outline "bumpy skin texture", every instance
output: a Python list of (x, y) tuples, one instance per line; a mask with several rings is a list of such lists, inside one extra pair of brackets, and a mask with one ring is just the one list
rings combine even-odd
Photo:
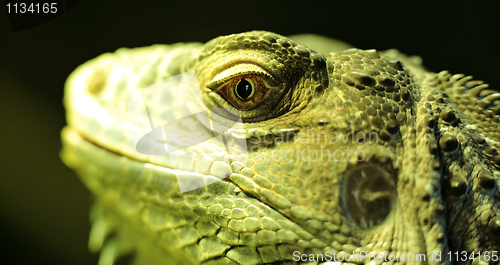
[[(299, 44), (284, 36), (264, 31), (256, 31), (217, 38), (205, 44), (179, 44), (120, 50), (111, 54), (105, 54), (82, 65), (68, 79), (64, 104), (67, 109), (68, 126), (62, 131), (63, 147), (61, 155), (64, 162), (75, 170), (97, 199), (91, 214), (92, 228), (89, 244), (90, 250), (101, 251), (100, 264), (111, 264), (122, 254), (134, 251), (136, 264), (298, 264), (298, 251), (311, 264), (322, 263), (309, 259), (328, 252), (343, 256), (364, 251), (374, 254), (415, 255), (415, 261), (397, 260), (386, 264), (458, 264), (456, 251), (468, 251), (465, 264), (496, 264), (491, 255), (500, 249), (499, 180), (500, 176), (500, 94), (486, 89), (487, 85), (468, 76), (429, 72), (422, 67), (418, 57), (409, 57), (394, 50), (384, 51), (350, 49), (338, 52), (339, 44), (316, 38), (301, 38), (305, 43)], [(237, 108), (225, 96), (214, 91), (232, 79), (254, 74), (274, 87), (261, 103), (249, 110), (241, 110), (245, 131), (228, 131), (226, 136), (248, 141), (248, 157), (244, 160), (210, 144), (185, 154), (182, 164), (172, 165), (167, 156), (146, 156), (136, 152), (127, 131), (127, 95), (169, 77), (192, 70), (196, 72), (207, 107)], [(174, 167), (185, 172), (199, 172), (209, 178), (229, 176), (223, 180), (182, 194), (177, 185)], [(383, 264), (373, 258), (352, 259), (344, 264)], [(169, 102), (163, 111), (174, 113), (181, 102)], [(472, 251), (481, 251), (481, 260), (470, 257)], [(322, 47), (322, 54), (307, 47)], [(491, 261), (483, 261), (486, 250)], [(436, 260), (436, 253), (441, 253), (441, 260)]]

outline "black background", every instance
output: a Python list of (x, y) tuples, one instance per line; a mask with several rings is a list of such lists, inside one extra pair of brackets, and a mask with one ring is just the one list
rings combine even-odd
[(61, 146), (59, 132), (66, 122), (62, 105), (64, 80), (76, 66), (104, 52), (110, 52), (122, 47), (135, 47), (163, 43), (199, 41), (205, 42), (217, 36), (257, 29), (263, 29), (286, 35), (301, 33), (315, 33), (337, 38), (363, 49), (382, 49), (397, 48), (404, 53), (421, 56), (426, 66), (433, 71), (448, 70), (453, 73), (464, 73), (486, 81), (495, 89), (500, 88), (499, 66), (499, 8), (491, 2), (468, 1), (417, 3), (412, 4), (372, 1), (370, 5), (359, 1), (345, 2), (335, 1), (315, 2), (311, 1), (293, 2), (249, 1), (229, 2), (153, 1), (83, 0), (67, 13), (43, 24), (13, 33), (5, 10), (0, 7), (0, 264), (97, 264), (97, 255), (88, 253), (86, 244), (89, 230), (88, 213), (91, 197), (72, 171), (60, 162), (58, 154)]

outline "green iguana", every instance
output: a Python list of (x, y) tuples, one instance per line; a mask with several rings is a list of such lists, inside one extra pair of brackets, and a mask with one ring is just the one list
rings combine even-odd
[[(312, 35), (286, 37), (266, 31), (253, 31), (216, 38), (206, 43), (183, 43), (119, 50), (101, 55), (77, 68), (67, 80), (64, 100), (68, 124), (62, 131), (62, 161), (77, 173), (96, 199), (91, 215), (92, 228), (88, 248), (101, 252), (99, 265), (112, 264), (122, 254), (135, 253), (134, 264), (322, 264), (444, 264), (497, 264), (500, 247), (500, 203), (498, 181), (500, 177), (500, 93), (487, 89), (488, 85), (462, 74), (428, 72), (422, 65), (420, 58), (407, 56), (395, 50), (381, 51), (356, 49), (338, 41)], [(235, 153), (226, 146), (205, 142), (181, 152), (175, 163), (168, 155), (148, 155), (137, 151), (131, 134), (141, 129), (129, 121), (130, 113), (128, 106), (131, 95), (169, 78), (192, 71), (196, 74), (202, 100), (183, 95), (183, 85), (171, 88), (172, 97), (149, 98), (159, 111), (147, 110), (151, 121), (163, 115), (175, 115), (180, 108), (206, 107), (224, 109), (238, 117), (239, 130), (228, 126), (222, 134), (224, 141), (245, 143), (247, 148)], [(181, 193), (177, 180), (181, 176), (204, 181), (200, 188)], [(193, 134), (213, 131), (211, 125), (205, 124), (174, 141), (188, 141)], [(235, 123), (231, 115), (210, 114), (209, 122)]]

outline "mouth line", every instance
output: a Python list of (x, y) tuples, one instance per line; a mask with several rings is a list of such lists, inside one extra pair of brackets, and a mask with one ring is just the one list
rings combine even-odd
[(133, 158), (124, 154), (111, 150), (101, 145), (95, 141), (94, 141), (89, 138), (84, 134), (77, 129), (73, 127), (69, 126), (70, 129), (76, 132), (77, 135), (87, 142), (98, 148), (106, 151), (112, 154), (119, 156), (127, 157), (127, 158), (141, 162), (145, 162), (146, 161), (141, 161)]

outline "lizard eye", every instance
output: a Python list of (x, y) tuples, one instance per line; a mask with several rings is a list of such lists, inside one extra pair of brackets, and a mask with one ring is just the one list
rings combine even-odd
[(222, 115), (226, 118), (233, 119), (237, 116), (242, 118), (244, 122), (255, 122), (274, 117), (286, 111), (285, 107), (279, 107), (284, 104), (280, 102), (283, 96), (288, 92), (291, 85), (288, 80), (284, 79), (280, 72), (277, 70), (272, 71), (258, 64), (251, 62), (231, 62), (231, 65), (216, 66), (214, 70), (206, 76), (210, 78), (204, 82), (206, 88), (205, 100), (207, 107), (211, 109), (223, 109), (233, 114), (232, 118), (228, 116)]
[(252, 109), (261, 103), (265, 99), (268, 94), (269, 90), (264, 83), (258, 76), (245, 75), (234, 78), (225, 84), (215, 91), (225, 98), (228, 102), (236, 108), (242, 110), (248, 110)]
[(235, 93), (241, 100), (245, 100), (251, 97), (254, 93), (254, 86), (251, 82), (246, 79), (240, 79), (237, 84)]
[(261, 67), (251, 63), (241, 63), (232, 66), (218, 73), (206, 86), (215, 94), (217, 94), (238, 110), (246, 111), (254, 109), (265, 100), (268, 98), (272, 91), (279, 87), (279, 82), (266, 70)]
[(352, 169), (346, 172), (344, 176), (343, 182), (342, 202), (344, 210), (361, 229), (368, 229), (381, 223), (385, 220), (390, 213), (396, 201), (396, 187), (394, 179), (390, 173), (384, 169), (375, 165), (364, 165)]

